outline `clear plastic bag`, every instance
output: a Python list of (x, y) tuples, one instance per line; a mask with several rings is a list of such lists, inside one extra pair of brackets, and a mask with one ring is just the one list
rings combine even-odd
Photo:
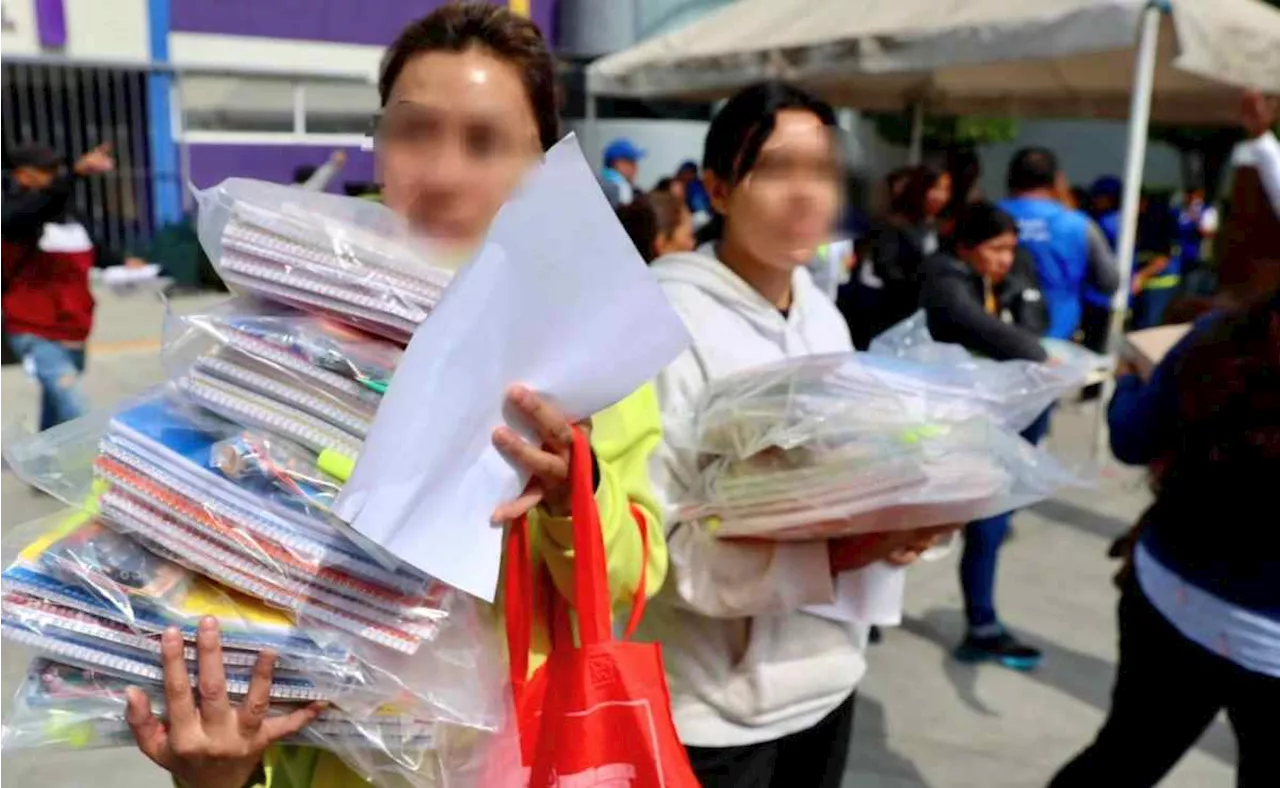
[(253, 180), (231, 179), (196, 195), (199, 206), (198, 235), (223, 280), (235, 290), (311, 312), (333, 316), (347, 323), (393, 339), (405, 340), (432, 309), (453, 277), (442, 256), (411, 231), (407, 222), (380, 204), (337, 197)]
[(982, 412), (1017, 431), (1025, 430), (1047, 408), (1066, 394), (1083, 386), (1097, 370), (1099, 362), (1095, 354), (1085, 351), (1068, 355), (1061, 346), (1050, 364), (1019, 360), (999, 361), (972, 356), (963, 346), (934, 341), (928, 332), (925, 314), (922, 310), (874, 339), (868, 352), (858, 356), (865, 367), (891, 388), (915, 396), (929, 396), (936, 408), (948, 407), (959, 419)]
[[(367, 717), (355, 717), (331, 706), (300, 732), (280, 741), (277, 746), (313, 747), (334, 752), (355, 772), (376, 786), (472, 786), (517, 785), (489, 780), (493, 773), (484, 769), (482, 763), (509, 747), (513, 731), (488, 732), (463, 729), (448, 723), (417, 719), (388, 704)], [(136, 746), (126, 719), (128, 687), (139, 684), (108, 673), (41, 658), (32, 661), (4, 722), (0, 747), (5, 753), (38, 747), (77, 751)], [(166, 716), (163, 691), (159, 685), (143, 685), (152, 701), (152, 711), (163, 720)], [(275, 759), (276, 768), (292, 778), (289, 784), (305, 784), (308, 774), (288, 775), (293, 761), (287, 757)], [(274, 701), (268, 715), (287, 714), (298, 706)]]
[[(298, 742), (335, 751), (359, 773), (392, 784), (409, 774), (410, 784), (435, 785), (427, 777), (440, 774), (436, 725), (455, 729), (451, 742), (464, 741), (463, 728), (497, 737), (509, 700), (497, 628), (482, 605), (466, 596), (459, 599), (433, 639), (411, 656), (381, 647), (310, 618), (310, 605), (292, 615), (236, 592), (102, 525), (102, 519), (75, 512), (38, 523), (48, 530), (28, 545), (2, 575), (4, 591), (0, 632), (8, 644), (25, 646), (62, 665), (147, 689), (154, 701), (161, 699), (160, 633), (176, 626), (187, 641), (188, 669), (196, 676), (194, 640), (201, 619), (215, 615), (222, 631), (228, 691), (234, 697), (245, 694), (257, 654), (268, 647), (280, 655), (271, 691), (273, 702), (292, 703), (324, 699), (332, 704), (325, 723), (306, 730)], [(74, 740), (118, 743), (119, 736), (101, 728), (102, 714), (57, 706), (34, 728), (6, 719), (6, 747), (42, 744), (40, 731), (60, 732), (50, 743), (71, 744)]]
[[(994, 403), (982, 400), (971, 381), (969, 364), (926, 364), (885, 357), (866, 364), (862, 353), (806, 357), (752, 369), (713, 382), (699, 404), (691, 432), (699, 476), (681, 504), (680, 519), (705, 521), (721, 538), (753, 537), (786, 540), (804, 540), (969, 521), (1026, 506), (1077, 480), (1046, 453), (1025, 442), (1010, 425), (994, 417)], [(1017, 396), (1005, 396), (1009, 408), (1030, 407)], [(1039, 391), (1020, 395), (1031, 401)]]
[(197, 314), (169, 315), (166, 320), (163, 351), (166, 368), (175, 381), (197, 373), (268, 399), (285, 402), (358, 440), (363, 440), (392, 375), (404, 352), (398, 344), (347, 327), (335, 321), (249, 298), (237, 298)]

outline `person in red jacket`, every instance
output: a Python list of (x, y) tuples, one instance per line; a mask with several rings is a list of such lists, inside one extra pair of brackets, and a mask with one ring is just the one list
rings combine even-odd
[(3, 309), (6, 340), (41, 386), (41, 430), (82, 415), (86, 405), (80, 382), (85, 360), (85, 342), (92, 327), (94, 304), (89, 285), (89, 272), (96, 260), (96, 249), (86, 229), (71, 213), (68, 205), (77, 179), (111, 171), (115, 165), (108, 145), (102, 145), (82, 155), (68, 171), (56, 152), (45, 145), (31, 144), (12, 149), (9, 156), (14, 191), (5, 197), (3, 208)]

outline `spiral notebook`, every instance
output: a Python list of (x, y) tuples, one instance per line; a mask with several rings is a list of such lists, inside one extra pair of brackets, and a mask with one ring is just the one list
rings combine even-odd
[[(195, 641), (197, 623), (206, 615), (218, 618), (226, 645), (231, 648), (256, 652), (268, 647), (302, 660), (323, 660), (332, 664), (349, 662), (349, 655), (340, 649), (319, 647), (279, 609), (216, 584), (182, 566), (146, 550), (96, 521), (80, 525), (70, 523), (53, 530), (27, 547), (0, 576), (5, 593), (43, 601), (64, 609), (76, 611), (141, 632), (156, 634), (171, 626), (179, 627), (187, 641)], [(85, 553), (83, 544), (99, 546), (113, 538), (123, 544), (105, 552)]]
[[(48, 712), (47, 725), (41, 726), (44, 731), (65, 729), (68, 725), (93, 725), (92, 730), (74, 730), (78, 748), (94, 746), (130, 746), (135, 743), (124, 717), (127, 689), (136, 683), (108, 672), (80, 667), (44, 658), (35, 658), (28, 667), (26, 678), (18, 694), (26, 713)], [(433, 745), (434, 724), (430, 721), (410, 717), (390, 709), (381, 709), (366, 717), (354, 718), (334, 708), (327, 708), (301, 733), (283, 741), (289, 743), (318, 746), (341, 741), (345, 746), (360, 745), (397, 752), (411, 749), (430, 749)], [(159, 685), (153, 685), (148, 693), (154, 713), (163, 718), (166, 710), (163, 692)], [(297, 708), (296, 704), (282, 703), (271, 708), (268, 714), (285, 714)], [(29, 719), (15, 720), (17, 728), (33, 727)]]

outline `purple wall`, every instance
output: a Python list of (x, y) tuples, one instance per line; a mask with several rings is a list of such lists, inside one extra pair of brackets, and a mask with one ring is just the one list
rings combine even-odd
[[(388, 45), (404, 25), (445, 4), (448, 0), (172, 0), (171, 31), (256, 36), (271, 38), (313, 40), (372, 45)], [(530, 0), (530, 15), (553, 45), (555, 0)], [(488, 0), (503, 5), (506, 0)]]
[[(291, 183), (295, 167), (308, 164), (318, 166), (326, 161), (333, 148), (316, 146), (282, 145), (196, 144), (189, 145), (189, 178), (199, 188), (208, 188), (229, 177), (246, 177), (282, 183)], [(344, 181), (373, 181), (373, 152), (348, 147), (348, 162), (334, 178), (327, 191), (341, 194)]]

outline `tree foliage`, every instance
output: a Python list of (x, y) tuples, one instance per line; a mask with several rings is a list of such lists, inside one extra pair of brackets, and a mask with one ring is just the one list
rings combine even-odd
[[(945, 150), (953, 148), (969, 148), (990, 143), (1012, 141), (1017, 135), (1017, 121), (1011, 118), (1001, 118), (969, 116), (925, 116), (923, 142), (925, 150)], [(879, 137), (892, 144), (909, 147), (912, 130), (912, 115), (910, 111), (903, 113), (881, 113), (870, 116)]]

